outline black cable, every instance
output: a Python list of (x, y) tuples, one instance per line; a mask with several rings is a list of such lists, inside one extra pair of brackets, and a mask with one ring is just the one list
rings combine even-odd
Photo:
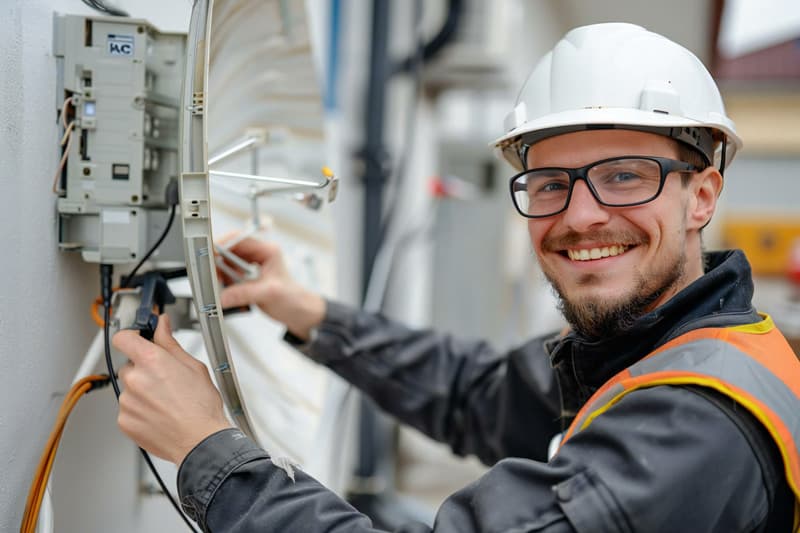
[[(417, 38), (414, 52), (409, 58), (412, 68), (408, 71), (411, 75), (413, 82), (413, 86), (411, 99), (408, 103), (408, 112), (405, 123), (405, 132), (394, 173), (394, 178), (389, 180), (390, 194), (385, 211), (383, 215), (380, 233), (380, 243), (385, 242), (394, 219), (397, 205), (400, 201), (407, 172), (407, 165), (412, 148), (416, 127), (415, 115), (419, 101), (422, 84), (422, 67), (424, 63), (424, 44), (421, 34), (422, 4), (421, 0), (416, 0), (414, 8), (414, 25)], [(394, 73), (403, 72), (399, 70)]]
[(121, 288), (127, 288), (130, 282), (134, 277), (139, 269), (150, 257), (161, 244), (169, 233), (175, 217), (176, 211), (176, 205), (172, 205), (168, 221), (164, 230), (158, 239), (131, 271), (127, 276), (123, 276), (121, 286)]
[(82, 0), (84, 4), (104, 14), (112, 16), (125, 17), (130, 17), (129, 13), (121, 9), (113, 7), (106, 6), (101, 0)]
[[(110, 314), (113, 274), (113, 266), (109, 264), (101, 264), (101, 292), (103, 300), (104, 312), (104, 341), (105, 359), (108, 372), (115, 395), (118, 402), (121, 391), (119, 386), (111, 357), (110, 338)], [(156, 479), (161, 489), (172, 505), (192, 532), (199, 533), (197, 529), (193, 526), (189, 519), (181, 510), (176, 501), (160, 476), (148, 453), (140, 447), (139, 449), (143, 456), (149, 468)]]
[(428, 42), (424, 42), (421, 33), (422, 3), (417, 0), (415, 7), (414, 19), (417, 36), (417, 45), (411, 54), (406, 58), (395, 63), (391, 75), (409, 73), (414, 81), (414, 99), (409, 104), (409, 113), (406, 126), (406, 137), (399, 156), (394, 179), (390, 180), (393, 195), (386, 203), (388, 207), (382, 218), (381, 235), (381, 243), (385, 240), (390, 230), (395, 214), (395, 206), (399, 202), (406, 171), (407, 161), (413, 140), (415, 125), (414, 116), (422, 84), (422, 66), (437, 55), (455, 38), (463, 22), (464, 0), (449, 0), (446, 19), (437, 34)]
[(107, 368), (116, 397), (119, 398), (120, 394), (120, 389), (116, 377), (111, 357), (110, 340), (110, 316), (111, 300), (113, 277), (113, 265), (109, 264), (100, 264), (101, 274), (101, 294), (104, 310), (104, 335), (105, 359)]
[[(456, 36), (460, 26), (464, 9), (464, 0), (449, 0), (447, 10), (446, 18), (438, 32), (431, 40), (423, 44), (420, 51), (423, 61), (427, 62), (439, 54), (441, 50), (453, 40)], [(394, 73), (410, 71), (415, 68), (414, 63), (416, 62), (415, 53), (404, 59), (399, 61), (395, 64), (393, 69)]]
[(169, 218), (166, 227), (160, 236), (150, 249), (145, 254), (128, 275), (121, 278), (121, 288), (127, 288), (141, 266), (145, 263), (161, 244), (169, 233), (175, 217), (177, 206), (179, 202), (179, 185), (176, 179), (172, 177), (165, 188), (165, 203), (171, 207)]
[(130, 15), (127, 12), (118, 8), (111, 7), (107, 6), (100, 0), (83, 0), (85, 4), (86, 4), (100, 12), (108, 15), (115, 16), (126, 17)]

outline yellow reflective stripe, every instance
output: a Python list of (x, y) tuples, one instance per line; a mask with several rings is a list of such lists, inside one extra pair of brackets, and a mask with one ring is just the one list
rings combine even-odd
[(759, 313), (760, 316), (765, 317), (762, 321), (750, 324), (729, 327), (724, 329), (747, 333), (758, 334), (764, 334), (769, 332), (775, 328), (775, 325), (771, 317), (765, 313)]
[(749, 410), (767, 429), (779, 448), (783, 461), (787, 480), (795, 495), (796, 511), (794, 520), (800, 524), (800, 486), (797, 480), (793, 478), (789, 466), (791, 462), (789, 455), (771, 419), (753, 402), (748, 398), (738, 395), (721, 382), (713, 378), (706, 378), (691, 376), (655, 379), (631, 388), (627, 388), (618, 394), (601, 407), (589, 414), (581, 426), (581, 430), (585, 429), (596, 417), (601, 415), (609, 409), (626, 395), (638, 389), (661, 385), (687, 385), (696, 384), (714, 389), (737, 401)]

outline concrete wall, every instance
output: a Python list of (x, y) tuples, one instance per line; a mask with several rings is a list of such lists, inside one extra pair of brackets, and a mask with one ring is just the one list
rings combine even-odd
[[(34, 469), (54, 421), (55, 415), (96, 329), (88, 314), (89, 305), (99, 290), (97, 267), (83, 263), (79, 256), (58, 252), (56, 234), (55, 198), (50, 188), (58, 157), (55, 96), (55, 61), (52, 55), (53, 12), (90, 14), (91, 10), (77, 0), (4, 0), (0, 5), (0, 189), (2, 239), (0, 309), (0, 403), (0, 473), (0, 531), (18, 530)], [(178, 519), (163, 498), (137, 494), (139, 461), (135, 447), (120, 434), (115, 425), (115, 404), (110, 390), (102, 390), (83, 399), (67, 427), (54, 472), (54, 492), (56, 532), (114, 531), (119, 532), (178, 530)], [(155, 2), (136, 2), (137, 16), (147, 9), (156, 14)], [(187, 14), (191, 6), (188, 1), (174, 3)], [(173, 29), (182, 16), (173, 11), (171, 24)]]

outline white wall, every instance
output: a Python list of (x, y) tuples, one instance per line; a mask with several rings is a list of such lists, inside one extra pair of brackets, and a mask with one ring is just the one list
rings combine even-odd
[[(0, 188), (2, 243), (0, 307), (0, 402), (0, 449), (2, 480), (0, 484), (0, 531), (18, 530), (34, 469), (70, 382), (97, 328), (88, 316), (89, 305), (99, 290), (97, 267), (83, 263), (79, 256), (57, 251), (55, 199), (50, 189), (58, 155), (56, 122), (55, 63), (52, 53), (53, 12), (91, 14), (91, 10), (77, 0), (3, 0), (0, 5)], [(54, 494), (57, 532), (119, 532), (179, 530), (178, 519), (163, 498), (137, 495), (138, 463), (136, 448), (118, 432), (115, 422), (116, 407), (110, 390), (103, 390), (82, 399), (67, 427), (62, 448), (56, 460)], [(137, 2), (137, 8), (154, 7), (154, 2)], [(188, 13), (190, 2), (175, 2)]]
[[(61, 253), (57, 249), (55, 196), (49, 192), (59, 153), (57, 146), (55, 60), (52, 54), (53, 13), (96, 14), (78, 0), (1, 0), (0, 5), (0, 187), (4, 209), (0, 210), (6, 261), (1, 266), (5, 286), (1, 292), (0, 324), (5, 327), (0, 342), (0, 387), (4, 408), (0, 410), (0, 455), (4, 462), (0, 487), (0, 531), (18, 530), (32, 476), (62, 399), (97, 329), (89, 316), (89, 304), (100, 291), (96, 265), (84, 264), (78, 255)], [(53, 474), (55, 532), (139, 532), (184, 531), (185, 527), (164, 497), (143, 492), (140, 483), (153, 484), (136, 448), (116, 427), (117, 405), (109, 388), (82, 398), (66, 427)], [(332, 164), (343, 179), (340, 199), (334, 204), (345, 253), (338, 255), (346, 263), (344, 288), (357, 293), (360, 197), (348, 166), (349, 155), (356, 144), (355, 131), (339, 125)], [(144, 18), (163, 31), (187, 31), (191, 0), (126, 0), (113, 2), (137, 18)], [(346, 56), (364, 55), (363, 34), (345, 38)], [(362, 0), (348, 11), (352, 29), (366, 14), (366, 0)], [(353, 122), (352, 110), (358, 101), (346, 90), (340, 117)], [(175, 469), (161, 462), (162, 476), (174, 492)], [(357, 85), (357, 80), (348, 78), (347, 83)]]

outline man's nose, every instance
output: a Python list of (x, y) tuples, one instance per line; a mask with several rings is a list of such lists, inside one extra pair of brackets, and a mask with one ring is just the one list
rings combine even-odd
[(577, 180), (574, 185), (569, 205), (563, 215), (563, 220), (566, 225), (576, 232), (582, 232), (587, 230), (596, 225), (608, 222), (609, 218), (609, 213), (607, 209), (598, 203), (584, 180)]

